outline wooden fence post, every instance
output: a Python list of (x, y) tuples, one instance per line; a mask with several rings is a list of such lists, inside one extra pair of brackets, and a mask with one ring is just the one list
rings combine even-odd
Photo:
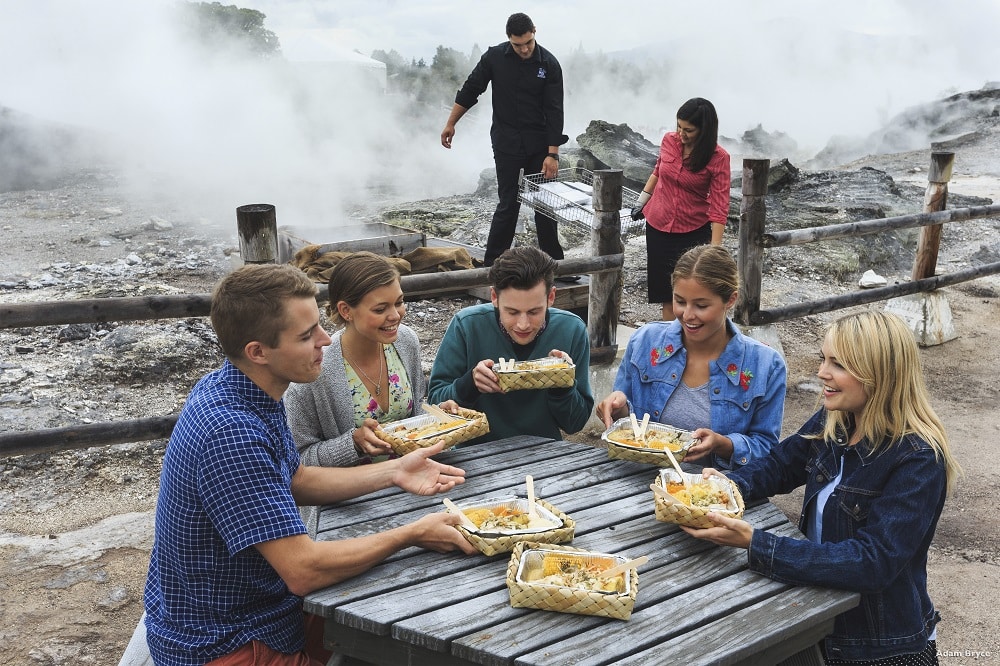
[(251, 204), (237, 207), (237, 222), (241, 257), (246, 264), (256, 264), (277, 263), (278, 251), (275, 206), (270, 204)]
[[(931, 165), (928, 177), (928, 184), (924, 200), (924, 213), (930, 213), (945, 210), (949, 183), (955, 156), (953, 152), (933, 152), (931, 158)], [(920, 234), (912, 275), (913, 281), (931, 277), (935, 274), (943, 225), (939, 225), (922, 227)]]
[[(590, 281), (588, 313), (588, 329), (591, 347), (591, 363), (596, 364), (612, 363), (617, 354), (617, 330), (623, 287), (623, 267), (616, 271), (592, 274)], [(593, 172), (593, 193), (594, 221), (591, 232), (591, 249), (594, 256), (622, 254), (624, 249), (621, 237), (621, 219), (623, 170), (599, 170)]]
[(768, 187), (769, 159), (743, 159), (742, 198), (740, 213), (739, 242), (737, 260), (740, 279), (740, 288), (733, 315), (736, 322), (745, 326), (750, 325), (750, 317), (760, 309), (763, 252), (764, 248), (762, 242), (766, 220), (766, 209), (765, 198)]

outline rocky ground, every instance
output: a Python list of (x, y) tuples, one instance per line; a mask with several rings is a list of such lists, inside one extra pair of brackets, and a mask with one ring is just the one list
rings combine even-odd
[[(163, 441), (0, 459), (0, 662), (8, 664), (115, 664), (139, 618)], [(50, 189), (0, 193), (0, 226), (5, 240), (0, 272), (0, 301), (21, 303), (96, 297), (208, 292), (219, 277), (238, 263), (235, 220), (207, 220), (159, 199), (129, 195), (112, 171), (85, 171)], [(945, 510), (930, 557), (931, 592), (943, 615), (938, 641), (944, 664), (998, 662), (995, 605), (1000, 593), (997, 458), (990, 449), (1000, 436), (995, 375), (1000, 363), (1000, 347), (992, 340), (1000, 295), (1000, 277), (981, 279), (945, 290), (959, 338), (922, 351), (932, 395), (967, 475)], [(218, 351), (206, 319), (0, 329), (0, 430), (26, 430), (176, 413), (195, 379), (219, 363)], [(784, 250), (770, 257), (764, 280), (764, 306), (854, 290), (862, 266), (837, 264), (821, 249)], [(776, 326), (790, 368), (785, 433), (797, 427), (815, 407), (818, 385), (814, 376), (820, 331), (832, 315), (815, 315)], [(368, 218), (424, 227), (443, 235), (449, 218), (479, 221), (454, 237), (475, 243), (493, 208), (491, 196), (483, 193), (368, 211)], [(980, 220), (947, 227), (938, 269), (945, 272), (997, 256), (997, 220)], [(958, 196), (1000, 200), (996, 141), (994, 136), (960, 152), (951, 190)], [(929, 153), (923, 151), (866, 159), (848, 166), (851, 174), (864, 166), (875, 166), (904, 187), (898, 205), (919, 211)], [(467, 297), (411, 302), (407, 320), (421, 334), (426, 369), (451, 314), (473, 301)], [(644, 303), (645, 255), (641, 237), (628, 241), (622, 323), (635, 326), (658, 316), (658, 308)], [(891, 280), (906, 279), (913, 254), (908, 242), (899, 242), (900, 265), (883, 264), (880, 272)], [(573, 439), (594, 444), (600, 429), (595, 424)], [(778, 500), (791, 516), (798, 510), (797, 496)], [(587, 252), (577, 244), (569, 256)], [(735, 249), (735, 232), (725, 242)]]

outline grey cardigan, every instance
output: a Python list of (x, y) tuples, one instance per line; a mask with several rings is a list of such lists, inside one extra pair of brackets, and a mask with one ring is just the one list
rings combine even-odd
[[(341, 342), (343, 329), (333, 335), (332, 342), (324, 351), (321, 374), (315, 382), (304, 384), (291, 383), (284, 397), (288, 421), (303, 464), (314, 466), (351, 466), (357, 464), (360, 457), (356, 451), (352, 435), (355, 425), (355, 415), (344, 368)], [(400, 323), (397, 340), (393, 344), (404, 366), (412, 388), (415, 409), (426, 398), (426, 380), (421, 367), (418, 337), (411, 328)]]

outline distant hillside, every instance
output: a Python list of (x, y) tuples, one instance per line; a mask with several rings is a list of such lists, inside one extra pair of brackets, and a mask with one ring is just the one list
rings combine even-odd
[(43, 190), (57, 187), (68, 179), (74, 177), (80, 170), (95, 166), (100, 162), (97, 136), (94, 132), (67, 125), (45, 121), (0, 105), (0, 192), (38, 189)]

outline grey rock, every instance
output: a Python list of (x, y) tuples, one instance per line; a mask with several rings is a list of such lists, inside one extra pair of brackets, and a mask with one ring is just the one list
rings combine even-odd
[(659, 152), (659, 147), (646, 139), (640, 134), (634, 131), (626, 124), (615, 125), (602, 120), (595, 120), (590, 122), (585, 132), (577, 137), (576, 141), (580, 148), (588, 153), (594, 161), (590, 165), (589, 170), (602, 169), (622, 169), (625, 187), (635, 190), (641, 189), (650, 176)]
[(93, 326), (89, 324), (73, 324), (65, 327), (59, 331), (57, 338), (59, 342), (67, 342), (88, 339), (93, 331)]
[(733, 142), (721, 136), (719, 141), (731, 153), (736, 153), (751, 158), (765, 158), (777, 156), (795, 156), (799, 150), (797, 143), (793, 139), (783, 132), (767, 132), (762, 125), (758, 124), (755, 128), (748, 130), (742, 134), (739, 142)]
[(115, 586), (109, 593), (105, 599), (96, 602), (99, 607), (106, 610), (116, 610), (126, 605), (132, 600), (132, 596), (126, 588), (119, 586)]
[(971, 256), (970, 261), (975, 266), (993, 263), (1000, 261), (1000, 243), (995, 242), (991, 245), (982, 245), (978, 251)]
[(799, 382), (795, 385), (796, 389), (803, 392), (819, 394), (822, 390), (822, 386), (820, 382), (816, 380), (808, 380)]

